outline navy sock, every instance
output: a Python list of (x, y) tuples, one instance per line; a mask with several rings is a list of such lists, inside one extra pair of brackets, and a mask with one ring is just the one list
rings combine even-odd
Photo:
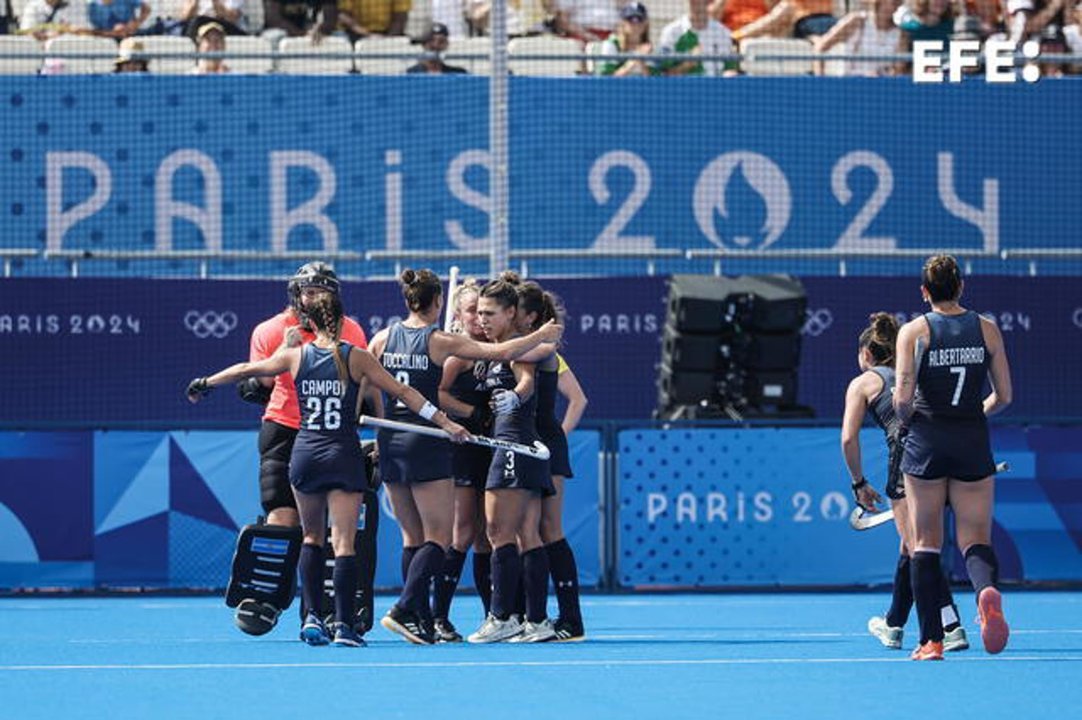
[(509, 543), (493, 550), (492, 559), (492, 583), (493, 589), (491, 601), (491, 613), (501, 620), (506, 620), (513, 613), (515, 593), (518, 587), (521, 574), (521, 563), (516, 544)]
[(447, 619), (454, 594), (457, 588), (466, 557), (465, 554), (452, 547), (447, 550), (444, 559), (443, 566), (434, 579), (434, 591), (433, 614), (436, 618)]
[(998, 580), (998, 562), (991, 546), (982, 544), (969, 546), (965, 553), (965, 560), (969, 578), (977, 596), (987, 587), (996, 587)]
[(908, 619), (913, 603), (913, 594), (910, 569), (910, 557), (904, 554), (899, 556), (893, 583), (891, 605), (885, 617), (888, 626), (899, 628), (904, 627)]
[(401, 565), (401, 574), (403, 583), (407, 582), (410, 567), (414, 556), (420, 548), (419, 546), (404, 546), (402, 550)]
[(298, 565), (301, 578), (302, 592), (302, 617), (309, 612), (320, 613), (323, 599), (324, 564), (324, 550), (322, 545), (304, 543), (301, 548)]
[(526, 619), (532, 623), (539, 623), (547, 617), (546, 607), (548, 590), (549, 566), (548, 554), (542, 545), (522, 555), (523, 579), (526, 607)]
[(409, 568), (404, 588), (398, 602), (400, 607), (415, 611), (424, 618), (431, 617), (431, 610), (429, 602), (429, 590), (431, 581), (434, 574), (439, 571), (444, 561), (445, 551), (441, 546), (433, 542), (426, 542), (415, 553)]
[(356, 591), (358, 580), (359, 569), (355, 556), (341, 556), (335, 558), (333, 573), (335, 620), (352, 626), (356, 610)]
[(942, 642), (944, 633), (941, 618), (940, 585), (942, 573), (939, 552), (919, 551), (913, 554), (911, 562), (911, 575), (914, 595), (920, 627), (920, 644), (930, 641)]
[(545, 546), (549, 561), (551, 575), (559, 608), (559, 617), (577, 623), (581, 623), (581, 613), (579, 597), (579, 584), (576, 560), (573, 551), (565, 537)]
[(519, 566), (518, 583), (514, 593), (512, 607), (512, 613), (520, 617), (524, 617), (526, 613), (526, 591), (524, 567), (522, 565), (523, 557), (520, 553), (518, 557)]
[(492, 553), (480, 553), (474, 552), (473, 559), (473, 575), (475, 588), (482, 602), (486, 617), (491, 610), (492, 588)]

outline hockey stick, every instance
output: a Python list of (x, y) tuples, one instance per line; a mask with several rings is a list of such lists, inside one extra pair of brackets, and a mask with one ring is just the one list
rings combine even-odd
[(443, 327), (444, 332), (452, 332), (454, 321), (454, 315), (455, 311), (454, 304), (455, 293), (458, 287), (459, 267), (455, 265), (450, 267), (449, 276), (448, 292), (445, 301), (445, 315)]
[[(466, 442), (495, 449), (504, 450), (542, 460), (549, 460), (550, 454), (549, 448), (539, 441), (534, 441), (533, 445), (526, 445), (504, 440), (496, 439), (484, 436), (472, 435)], [(392, 430), (417, 433), (434, 437), (449, 438), (448, 434), (444, 430), (434, 427), (383, 419), (362, 415), (359, 420), (361, 425)]]
[[(894, 517), (894, 513), (893, 509), (889, 509), (876, 513), (871, 513), (859, 505), (851, 512), (849, 520), (850, 526), (855, 530), (861, 531), (876, 527), (885, 523), (892, 521)], [(996, 464), (995, 471), (996, 474), (1005, 473), (1010, 470), (1010, 466), (1006, 461), (1002, 461)]]

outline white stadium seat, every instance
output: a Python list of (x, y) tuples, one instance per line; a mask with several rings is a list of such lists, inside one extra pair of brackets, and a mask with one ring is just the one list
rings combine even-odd
[(142, 43), (144, 51), (149, 54), (158, 53), (164, 53), (178, 57), (150, 57), (148, 68), (150, 73), (175, 75), (188, 74), (195, 66), (195, 61), (191, 54), (195, 52), (196, 46), (189, 38), (178, 36), (139, 36), (131, 39), (135, 43)]
[(249, 53), (256, 54), (261, 53), (269, 55), (261, 59), (251, 58), (226, 57), (225, 63), (233, 74), (264, 74), (271, 73), (274, 69), (274, 63), (269, 54), (273, 52), (273, 47), (269, 40), (260, 36), (228, 36), (226, 40), (226, 52)]
[(748, 76), (762, 76), (809, 75), (812, 70), (812, 62), (811, 58), (799, 60), (757, 60), (756, 55), (795, 55), (812, 56), (814, 47), (807, 40), (792, 38), (750, 38), (741, 43), (741, 53), (746, 57), (741, 64), (742, 69)]
[[(354, 47), (354, 52), (358, 54), (392, 55), (415, 52), (419, 54), (423, 52), (423, 46), (411, 44), (410, 39), (405, 36), (393, 36), (391, 37), (373, 37), (363, 38), (357, 41)], [(404, 74), (407, 68), (416, 61), (412, 60), (388, 57), (388, 58), (356, 57), (355, 62), (358, 72), (367, 75), (399, 75)]]
[(569, 38), (541, 35), (543, 36), (525, 37), (512, 39), (509, 44), (509, 61), (511, 72), (517, 75), (548, 76), (569, 76), (576, 75), (582, 66), (582, 60), (530, 60), (524, 58), (531, 55), (582, 55), (583, 49), (579, 41)]
[(32, 36), (0, 35), (0, 53), (18, 55), (19, 57), (0, 60), (0, 74), (20, 75), (37, 74), (41, 66), (43, 58), (42, 46)]
[[(340, 37), (324, 37), (319, 44), (314, 44), (306, 37), (286, 37), (281, 40), (278, 47), (279, 57), (279, 73), (295, 75), (331, 75), (349, 73), (353, 68), (352, 47), (348, 40)], [(302, 58), (295, 55), (316, 55), (317, 57)]]
[[(105, 74), (113, 72), (115, 59), (118, 53), (118, 43), (110, 38), (92, 36), (62, 35), (51, 39), (46, 43), (45, 50), (47, 56), (45, 64), (50, 72), (56, 74)], [(64, 53), (79, 54), (101, 54), (107, 57), (93, 58), (81, 58), (63, 57)]]

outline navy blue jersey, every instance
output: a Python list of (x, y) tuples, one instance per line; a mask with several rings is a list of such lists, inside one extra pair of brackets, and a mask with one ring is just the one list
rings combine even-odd
[[(525, 456), (519, 456), (509, 451), (495, 451), (493, 455), (486, 483), (486, 489), (514, 488), (528, 490), (546, 495), (554, 494), (548, 462)], [(537, 395), (536, 391), (513, 412), (503, 415), (498, 415), (494, 418), (493, 437), (529, 445), (538, 439), (536, 427)], [(517, 384), (510, 362), (497, 360), (489, 362), (486, 377), (486, 388), (491, 392), (501, 389), (513, 391)]]
[[(488, 401), (489, 393), (486, 387), (487, 364), (483, 361), (477, 360), (470, 367), (456, 376), (449, 390), (450, 394), (455, 398), (474, 407), (484, 407)], [(464, 418), (461, 422), (472, 434), (487, 434), (487, 429)]]
[[(357, 424), (356, 416), (358, 385), (348, 375), (344, 388), (331, 350), (321, 348), (310, 343), (303, 346), (300, 364), (295, 380), (301, 417), (301, 435), (316, 434), (323, 436), (356, 438)], [(341, 342), (339, 348), (342, 359), (348, 365), (349, 354), (354, 348), (349, 343)]]
[[(357, 436), (357, 408), (358, 384), (348, 377), (343, 387), (331, 350), (308, 344), (303, 346), (299, 369), (294, 379), (301, 413), (301, 425), (293, 446), (289, 466), (290, 483), (301, 492), (318, 493), (337, 488), (358, 493), (364, 488), (366, 481), (363, 455)], [(343, 341), (339, 346), (340, 354), (347, 366), (353, 346)]]
[(892, 393), (895, 383), (895, 372), (893, 368), (885, 366), (876, 366), (869, 369), (880, 377), (883, 382), (883, 387), (877, 395), (869, 404), (868, 409), (874, 421), (881, 428), (889, 435), (895, 433), (900, 423), (898, 421), (894, 411)]
[[(380, 472), (382, 480), (389, 483), (418, 483), (451, 478), (450, 441), (410, 432), (380, 429), (377, 435), (380, 457)], [(439, 329), (435, 324), (418, 328), (407, 327), (400, 323), (394, 323), (389, 329), (387, 341), (380, 359), (383, 367), (401, 383), (412, 387), (431, 403), (438, 406), (438, 390), (442, 374), (442, 367), (432, 362), (429, 356), (429, 340), (432, 333)], [(433, 425), (408, 409), (403, 403), (384, 394), (386, 416), (391, 419), (414, 424)]]
[[(429, 354), (429, 341), (431, 334), (440, 328), (435, 324), (418, 328), (408, 327), (399, 322), (390, 326), (387, 340), (381, 358), (382, 365), (399, 382), (415, 389), (429, 402), (438, 406), (438, 390), (442, 375), (442, 367), (431, 361)], [(384, 399), (387, 417), (394, 420), (416, 424), (433, 425), (408, 409), (404, 403), (385, 394)]]
[(558, 392), (558, 380), (560, 365), (559, 357), (555, 352), (537, 364), (535, 378), (535, 392), (537, 399), (536, 427), (540, 439), (550, 450), (550, 470), (552, 474), (567, 478), (572, 476), (567, 439), (556, 413), (556, 400)]
[(990, 357), (986, 350), (979, 315), (971, 310), (959, 315), (946, 315), (932, 311), (923, 315), (930, 328), (930, 344), (918, 360), (920, 367), (917, 377), (917, 390), (914, 401), (914, 413), (935, 418), (983, 419), (983, 396)]

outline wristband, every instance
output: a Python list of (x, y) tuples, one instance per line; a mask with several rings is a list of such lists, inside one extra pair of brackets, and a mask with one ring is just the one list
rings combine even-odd
[(439, 410), (439, 409), (428, 401), (425, 402), (417, 414), (426, 421), (430, 421)]

